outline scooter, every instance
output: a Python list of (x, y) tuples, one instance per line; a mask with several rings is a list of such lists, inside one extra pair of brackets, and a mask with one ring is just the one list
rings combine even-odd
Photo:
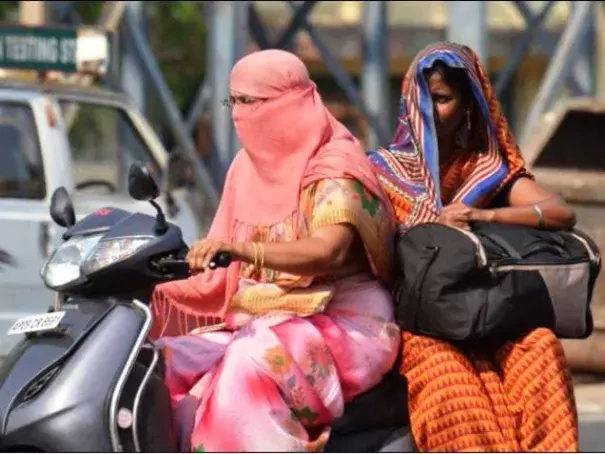
[[(160, 190), (146, 166), (134, 163), (128, 172), (129, 192), (134, 199), (151, 203), (157, 211), (156, 217), (109, 207), (90, 214), (76, 223), (73, 205), (66, 190), (60, 187), (52, 195), (50, 211), (53, 221), (66, 229), (60, 245), (41, 268), (41, 276), (46, 286), (55, 292), (54, 302), (46, 313), (17, 320), (7, 334), (23, 336), (23, 340), (11, 353), (0, 369), (0, 452), (179, 452), (179, 443), (173, 427), (169, 394), (163, 380), (164, 366), (161, 353), (148, 337), (154, 319), (149, 305), (152, 289), (159, 283), (187, 277), (189, 272), (185, 258), (188, 248), (182, 239), (180, 228), (168, 222), (156, 201)], [(415, 452), (408, 424), (405, 380), (394, 369), (379, 385), (346, 405), (344, 415), (333, 424), (326, 452)], [(228, 266), (231, 260), (227, 254), (219, 254), (210, 266)]]

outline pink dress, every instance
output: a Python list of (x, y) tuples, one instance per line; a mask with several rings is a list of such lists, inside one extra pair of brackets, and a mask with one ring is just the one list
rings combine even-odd
[[(195, 451), (321, 451), (328, 441), (331, 422), (342, 415), (345, 402), (377, 385), (394, 363), (400, 343), (400, 333), (393, 321), (392, 297), (382, 284), (390, 272), (393, 226), (383, 206), (354, 179), (325, 179), (306, 187), (301, 199), (301, 216), (294, 226), (285, 223), (257, 230), (255, 238), (260, 241), (286, 241), (331, 224), (349, 223), (356, 227), (374, 273), (356, 274), (340, 278), (315, 280), (264, 269), (242, 268), (239, 290), (233, 298), (224, 322), (213, 329), (197, 329), (184, 336), (160, 338), (157, 343), (163, 347), (167, 366), (166, 382), (170, 391), (183, 449)], [(166, 298), (179, 298), (175, 286), (160, 286), (154, 296), (154, 302)]]

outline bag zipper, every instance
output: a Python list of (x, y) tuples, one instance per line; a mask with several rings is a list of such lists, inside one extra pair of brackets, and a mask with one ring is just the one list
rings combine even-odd
[(485, 250), (478, 237), (473, 233), (463, 229), (453, 226), (446, 226), (456, 230), (462, 233), (468, 237), (475, 245), (477, 258), (480, 266), (482, 268), (486, 267), (488, 263), (487, 256)]
[(579, 242), (580, 241), (587, 251), (589, 257), (592, 262), (598, 265), (600, 262), (600, 255), (594, 253), (594, 252), (585, 239), (579, 235), (575, 234), (577, 233), (570, 232), (572, 236), (576, 238)]
[[(561, 263), (534, 263), (530, 264), (520, 264), (498, 265), (495, 264), (490, 267), (490, 273), (495, 274), (502, 272), (509, 272), (515, 270), (533, 270), (539, 268), (554, 266), (561, 266)], [(563, 265), (576, 265), (578, 264), (587, 263), (587, 260), (579, 260), (569, 261), (564, 263)]]
[[(518, 259), (512, 258), (503, 258), (505, 259), (495, 260), (489, 268), (494, 268), (515, 266), (519, 267), (530, 266), (547, 266), (554, 265), (552, 266), (570, 265), (587, 262), (586, 258), (566, 259), (561, 259), (556, 262), (534, 262), (523, 264), (518, 264)], [(526, 257), (524, 257), (520, 260), (526, 260)], [(588, 261), (592, 262), (589, 256)]]

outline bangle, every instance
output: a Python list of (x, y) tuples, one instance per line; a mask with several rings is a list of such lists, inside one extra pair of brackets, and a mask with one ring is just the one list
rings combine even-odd
[(542, 210), (537, 203), (532, 206), (538, 215), (539, 219), (538, 220), (538, 227), (539, 229), (543, 229), (547, 226), (545, 226), (545, 222), (543, 212)]
[(259, 271), (263, 271), (262, 270), (264, 267), (265, 258), (264, 245), (261, 243), (257, 243), (258, 247), (260, 250), (260, 255), (261, 257), (260, 262), (260, 266)]
[(253, 242), (251, 243), (254, 250), (254, 268), (257, 269), (258, 265), (258, 247), (256, 242)]

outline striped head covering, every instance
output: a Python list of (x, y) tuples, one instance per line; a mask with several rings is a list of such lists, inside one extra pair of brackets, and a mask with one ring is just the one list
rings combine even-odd
[(516, 175), (524, 171), (524, 163), (484, 68), (476, 54), (467, 46), (446, 42), (428, 46), (417, 55), (403, 81), (397, 129), (388, 150), (383, 149), (372, 151), (368, 155), (395, 208), (399, 222), (405, 228), (423, 222), (435, 221), (443, 207), (441, 192), (438, 146), (432, 99), (424, 71), (432, 68), (436, 61), (440, 61), (449, 67), (462, 69), (466, 72), (477, 109), (471, 134), (481, 136), (484, 149), (478, 149), (473, 168), (460, 185), (451, 200), (452, 203), (461, 202), (470, 206), (481, 206), (488, 202)]

